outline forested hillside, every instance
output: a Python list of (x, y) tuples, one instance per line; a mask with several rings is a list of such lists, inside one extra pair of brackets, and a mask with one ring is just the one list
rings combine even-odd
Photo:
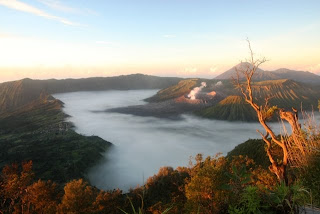
[(39, 98), (25, 105), (24, 105), (9, 113), (2, 114), (0, 118), (0, 169), (8, 164), (17, 163), (32, 160), (37, 178), (48, 180), (52, 180), (60, 184), (76, 178), (83, 178), (88, 168), (96, 163), (102, 158), (101, 153), (106, 151), (112, 144), (98, 137), (93, 136), (88, 137), (77, 134), (72, 128), (72, 124), (64, 121), (67, 116), (62, 111), (63, 103), (49, 95), (42, 94)]

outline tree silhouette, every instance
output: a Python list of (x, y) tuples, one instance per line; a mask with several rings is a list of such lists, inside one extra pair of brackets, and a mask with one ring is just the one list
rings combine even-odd
[[(269, 106), (269, 100), (273, 97), (270, 95), (262, 102), (256, 99), (253, 95), (254, 86), (252, 82), (253, 77), (260, 65), (266, 62), (266, 58), (255, 59), (249, 39), (247, 40), (250, 52), (250, 58), (246, 61), (245, 65), (236, 68), (237, 76), (233, 80), (236, 87), (242, 94), (245, 100), (255, 111), (259, 121), (265, 131), (265, 135), (257, 129), (267, 146), (266, 152), (271, 163), (269, 167), (270, 171), (276, 175), (279, 181), (288, 184), (287, 169), (289, 162), (294, 163), (300, 166), (304, 164), (301, 161), (306, 159), (307, 155), (306, 154), (309, 150), (308, 142), (306, 142), (299, 122), (297, 110), (293, 108), (289, 111), (279, 108), (276, 106)], [(276, 112), (280, 120), (283, 121), (288, 122), (291, 128), (291, 133), (288, 135), (283, 135), (277, 136), (268, 124), (267, 120), (275, 115)], [(281, 150), (281, 158), (277, 158), (274, 151), (275, 150)], [(245, 79), (242, 83), (241, 76)]]

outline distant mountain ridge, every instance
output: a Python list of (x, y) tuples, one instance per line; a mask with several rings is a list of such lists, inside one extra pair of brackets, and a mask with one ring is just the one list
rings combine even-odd
[[(197, 114), (206, 117), (211, 118), (233, 120), (253, 120), (252, 114), (247, 107), (242, 107), (237, 98), (231, 96), (237, 96), (242, 95), (234, 87), (230, 78), (237, 71), (235, 66), (214, 79), (185, 79), (174, 77), (161, 77), (138, 74), (117, 76), (115, 77), (100, 77), (80, 79), (51, 80), (38, 80), (26, 79), (4, 83), (0, 84), (0, 117), (24, 108), (32, 109), (32, 106), (40, 102), (50, 102), (55, 98), (50, 98), (52, 94), (81, 91), (125, 90), (136, 89), (162, 89), (155, 95), (144, 100), (153, 103), (159, 103), (151, 106), (162, 108), (160, 112), (165, 112), (174, 106), (180, 106), (171, 111), (175, 114), (179, 114), (180, 110), (198, 110)], [(300, 109), (302, 102), (304, 110), (310, 110), (312, 105), (315, 108), (320, 97), (320, 84), (310, 84), (320, 81), (320, 77), (309, 72), (294, 71), (287, 69), (279, 69), (272, 72), (258, 69), (253, 79), (254, 97), (260, 100), (264, 100), (267, 96), (271, 96), (270, 105), (276, 105), (282, 108), (289, 108), (293, 107)], [(207, 83), (207, 87), (202, 90), (203, 93), (220, 95), (218, 101), (209, 106), (205, 97), (196, 107), (190, 102), (177, 104), (174, 99), (181, 97), (188, 101), (187, 94), (195, 87), (200, 85), (203, 81)], [(250, 65), (246, 63), (236, 65), (242, 68), (250, 68)], [(125, 112), (129, 112), (134, 108), (129, 108)], [(216, 103), (226, 98), (223, 103)], [(147, 109), (139, 107), (139, 111)], [(182, 107), (188, 104), (190, 108)], [(201, 108), (209, 108), (202, 111)], [(290, 78), (283, 78), (290, 76)]]
[[(252, 66), (248, 63), (239, 63), (239, 64), (235, 66), (221, 74), (214, 78), (217, 79), (229, 79), (236, 78), (237, 76), (237, 70), (244, 70), (252, 68), (250, 67)], [(259, 68), (256, 71), (256, 72), (253, 77), (253, 80), (256, 81), (271, 80), (280, 79), (277, 75), (269, 71), (265, 71)], [(239, 78), (241, 79), (245, 77), (240, 73), (239, 72)]]
[(125, 75), (113, 77), (99, 77), (80, 79), (73, 79), (57, 80), (53, 79), (47, 80), (33, 80), (28, 78), (16, 81), (1, 83), (0, 86), (0, 114), (5, 112), (12, 111), (20, 107), (40, 98), (41, 94), (49, 94), (82, 91), (92, 91), (115, 90), (145, 89), (159, 89), (171, 86), (179, 82), (183, 78), (169, 77), (161, 77), (139, 74), (134, 74), (130, 75)]
[[(259, 68), (258, 68), (256, 72), (253, 77), (254, 82), (255, 81), (273, 80), (282, 79), (288, 79), (304, 83), (310, 83), (314, 84), (319, 83), (320, 85), (320, 76), (310, 72), (306, 71), (297, 71), (284, 68), (282, 68), (272, 71), (266, 71)], [(247, 69), (248, 68), (252, 68), (250, 64), (246, 62), (242, 63), (240, 63), (237, 65), (219, 75), (214, 78), (217, 79), (232, 79), (232, 77), (236, 78), (236, 69), (241, 70)], [(240, 79), (244, 78), (244, 77), (241, 73), (240, 75)]]

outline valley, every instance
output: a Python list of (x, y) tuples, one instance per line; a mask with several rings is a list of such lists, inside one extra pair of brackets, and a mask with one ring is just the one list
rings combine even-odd
[[(205, 145), (214, 140), (215, 136), (207, 133), (217, 133), (213, 130), (209, 131), (200, 124), (207, 123), (208, 127), (215, 127), (220, 124), (232, 127), (238, 127), (237, 123), (220, 122), (216, 120), (255, 122), (257, 118), (251, 108), (247, 105), (234, 87), (230, 79), (194, 79), (168, 78), (136, 74), (136, 75), (102, 78), (55, 80), (36, 80), (26, 79), (0, 84), (0, 140), (3, 153), (0, 165), (3, 166), (14, 161), (33, 160), (39, 178), (52, 179), (60, 183), (71, 178), (83, 177), (89, 168), (99, 161), (108, 159), (105, 152), (111, 145), (108, 141), (117, 144), (118, 138), (111, 135), (89, 132), (90, 128), (80, 128), (78, 123), (73, 119), (77, 117), (77, 109), (63, 113), (64, 109), (74, 109), (69, 103), (70, 99), (60, 99), (69, 94), (76, 96), (85, 95), (94, 98), (104, 93), (111, 93), (111, 97), (102, 97), (99, 106), (94, 106), (95, 100), (86, 103), (70, 104), (76, 106), (84, 106), (82, 110), (91, 115), (108, 115), (113, 117), (106, 119), (112, 121), (116, 118), (126, 118), (134, 123), (143, 124), (153, 123), (159, 125), (159, 130), (165, 130), (160, 123), (172, 123), (172, 128), (190, 122), (189, 130), (196, 123), (198, 127), (195, 135), (205, 130)], [(295, 71), (293, 76), (301, 78), (301, 82), (285, 79), (267, 80), (271, 75), (259, 75), (265, 79), (254, 83), (254, 96), (262, 100), (267, 96), (271, 95), (270, 105), (276, 105), (280, 108), (289, 108), (293, 107), (300, 109), (302, 102), (304, 110), (310, 110), (313, 106), (317, 106), (320, 93), (318, 88), (311, 83), (307, 86), (305, 75)], [(220, 152), (226, 153), (236, 145), (248, 139), (247, 136), (236, 141), (230, 140), (230, 145), (226, 147), (216, 147), (210, 150), (210, 154)], [(181, 164), (187, 160), (190, 155), (200, 152), (207, 152), (207, 149), (186, 152), (177, 163)], [(203, 83), (207, 84), (191, 100), (188, 94)], [(38, 152), (33, 148), (39, 148), (46, 157), (35, 156)], [(151, 168), (154, 170), (167, 163), (160, 162)], [(292, 74), (292, 71), (282, 70), (281, 74), (286, 75)], [(172, 138), (170, 146), (176, 145), (176, 136)], [(147, 176), (152, 175), (155, 171), (147, 170)], [(101, 136), (104, 140), (94, 137), (85, 137), (94, 135)], [(189, 136), (192, 141), (196, 142), (200, 139)], [(141, 172), (139, 178), (134, 183), (141, 183)], [(255, 130), (256, 123), (253, 123), (250, 129)], [(118, 99), (121, 105), (113, 105)], [(116, 128), (111, 126), (111, 129), (124, 129), (120, 126)], [(74, 151), (74, 145), (79, 148), (78, 152)], [(223, 77), (231, 74), (229, 69)], [(100, 121), (99, 117), (89, 121)], [(76, 91), (89, 91), (83, 94)], [(145, 93), (140, 89), (152, 91)], [(65, 170), (72, 172), (67, 176)], [(48, 157), (50, 161), (42, 161)], [(213, 121), (201, 119), (203, 118), (211, 119)], [(91, 150), (91, 156), (86, 155)], [(185, 143), (185, 138), (180, 140)], [(179, 128), (173, 128), (176, 132)], [(145, 139), (151, 139), (146, 135)], [(181, 131), (185, 134), (190, 132)], [(85, 96), (83, 100), (89, 99)], [(253, 136), (258, 137), (254, 132)], [(140, 138), (134, 141), (139, 142)], [(131, 132), (126, 130), (126, 134)], [(104, 156), (99, 155), (104, 152)]]
[(274, 213), (279, 214), (319, 213), (320, 203), (320, 23), (320, 0), (300, 1), (211, 1), (183, 1), (179, 0), (153, 1), (0, 0), (0, 214), (250, 214)]
[[(169, 166), (174, 167), (183, 166), (187, 166), (190, 156), (195, 157), (198, 153), (202, 153), (205, 157), (209, 155), (214, 155), (221, 152), (224, 156), (237, 145), (245, 141), (249, 138), (259, 138), (259, 134), (255, 130), (261, 126), (257, 123), (245, 123), (203, 119), (189, 114), (183, 114), (180, 119), (171, 119), (146, 116), (142, 117), (129, 114), (124, 114), (99, 110), (112, 109), (129, 105), (142, 105), (146, 102), (142, 100), (151, 96), (157, 92), (157, 90), (130, 90), (127, 91), (74, 92), (76, 93), (55, 94), (54, 96), (65, 103), (64, 112), (69, 115), (68, 121), (75, 125), (75, 131), (86, 136), (96, 135), (115, 144), (108, 152), (104, 153), (104, 157), (99, 164), (92, 168), (89, 173), (90, 182), (94, 185), (104, 190), (118, 188), (126, 191), (131, 187), (133, 188), (144, 183), (145, 179), (153, 175), (163, 166)], [(275, 123), (271, 126), (278, 130), (279, 123)]]
[[(0, 131), (1, 167), (16, 162), (33, 161), (33, 167), (37, 179), (52, 180), (61, 186), (73, 179), (83, 178), (99, 189), (107, 190), (119, 188), (125, 192), (137, 186), (145, 184), (145, 179), (155, 174), (162, 166), (179, 167), (186, 167), (189, 160), (199, 154), (206, 156), (213, 156), (218, 153), (234, 155), (249, 155), (266, 168), (268, 161), (261, 157), (264, 153), (261, 141), (249, 140), (261, 137), (255, 130), (260, 127), (252, 110), (244, 101), (230, 79), (212, 79), (194, 78), (190, 79), (166, 78), (136, 74), (127, 76), (73, 80), (33, 80), (27, 79), (0, 84)], [(271, 105), (276, 105), (280, 108), (300, 107), (302, 102), (304, 111), (318, 105), (319, 88), (315, 85), (288, 79), (273, 79), (253, 82), (254, 96), (261, 100), (271, 95)], [(259, 152), (258, 156), (248, 150), (252, 142)], [(270, 126), (279, 133), (281, 124), (275, 121)]]

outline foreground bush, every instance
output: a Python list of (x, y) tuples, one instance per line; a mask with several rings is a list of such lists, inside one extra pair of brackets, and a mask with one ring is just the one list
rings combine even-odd
[[(204, 160), (201, 154), (195, 157), (195, 163), (191, 163), (189, 167), (180, 167), (176, 169), (169, 167), (162, 167), (157, 174), (149, 178), (144, 186), (133, 189), (126, 194), (119, 190), (103, 191), (91, 186), (84, 179), (73, 180), (61, 187), (50, 181), (34, 180), (34, 175), (32, 169), (32, 162), (25, 162), (21, 166), (14, 164), (3, 168), (0, 180), (0, 209), (2, 213), (121, 213), (131, 213), (135, 211), (139, 213), (152, 213), (156, 214), (167, 213), (179, 213), (183, 214), (196, 213), (299, 213), (305, 204), (319, 200), (319, 178), (318, 173), (319, 165), (313, 165), (296, 175), (289, 186), (283, 183), (278, 184), (277, 179), (269, 170), (255, 164), (253, 160), (242, 156), (235, 156), (231, 158), (226, 158), (222, 156), (208, 157)], [(312, 191), (305, 186), (312, 187)]]

